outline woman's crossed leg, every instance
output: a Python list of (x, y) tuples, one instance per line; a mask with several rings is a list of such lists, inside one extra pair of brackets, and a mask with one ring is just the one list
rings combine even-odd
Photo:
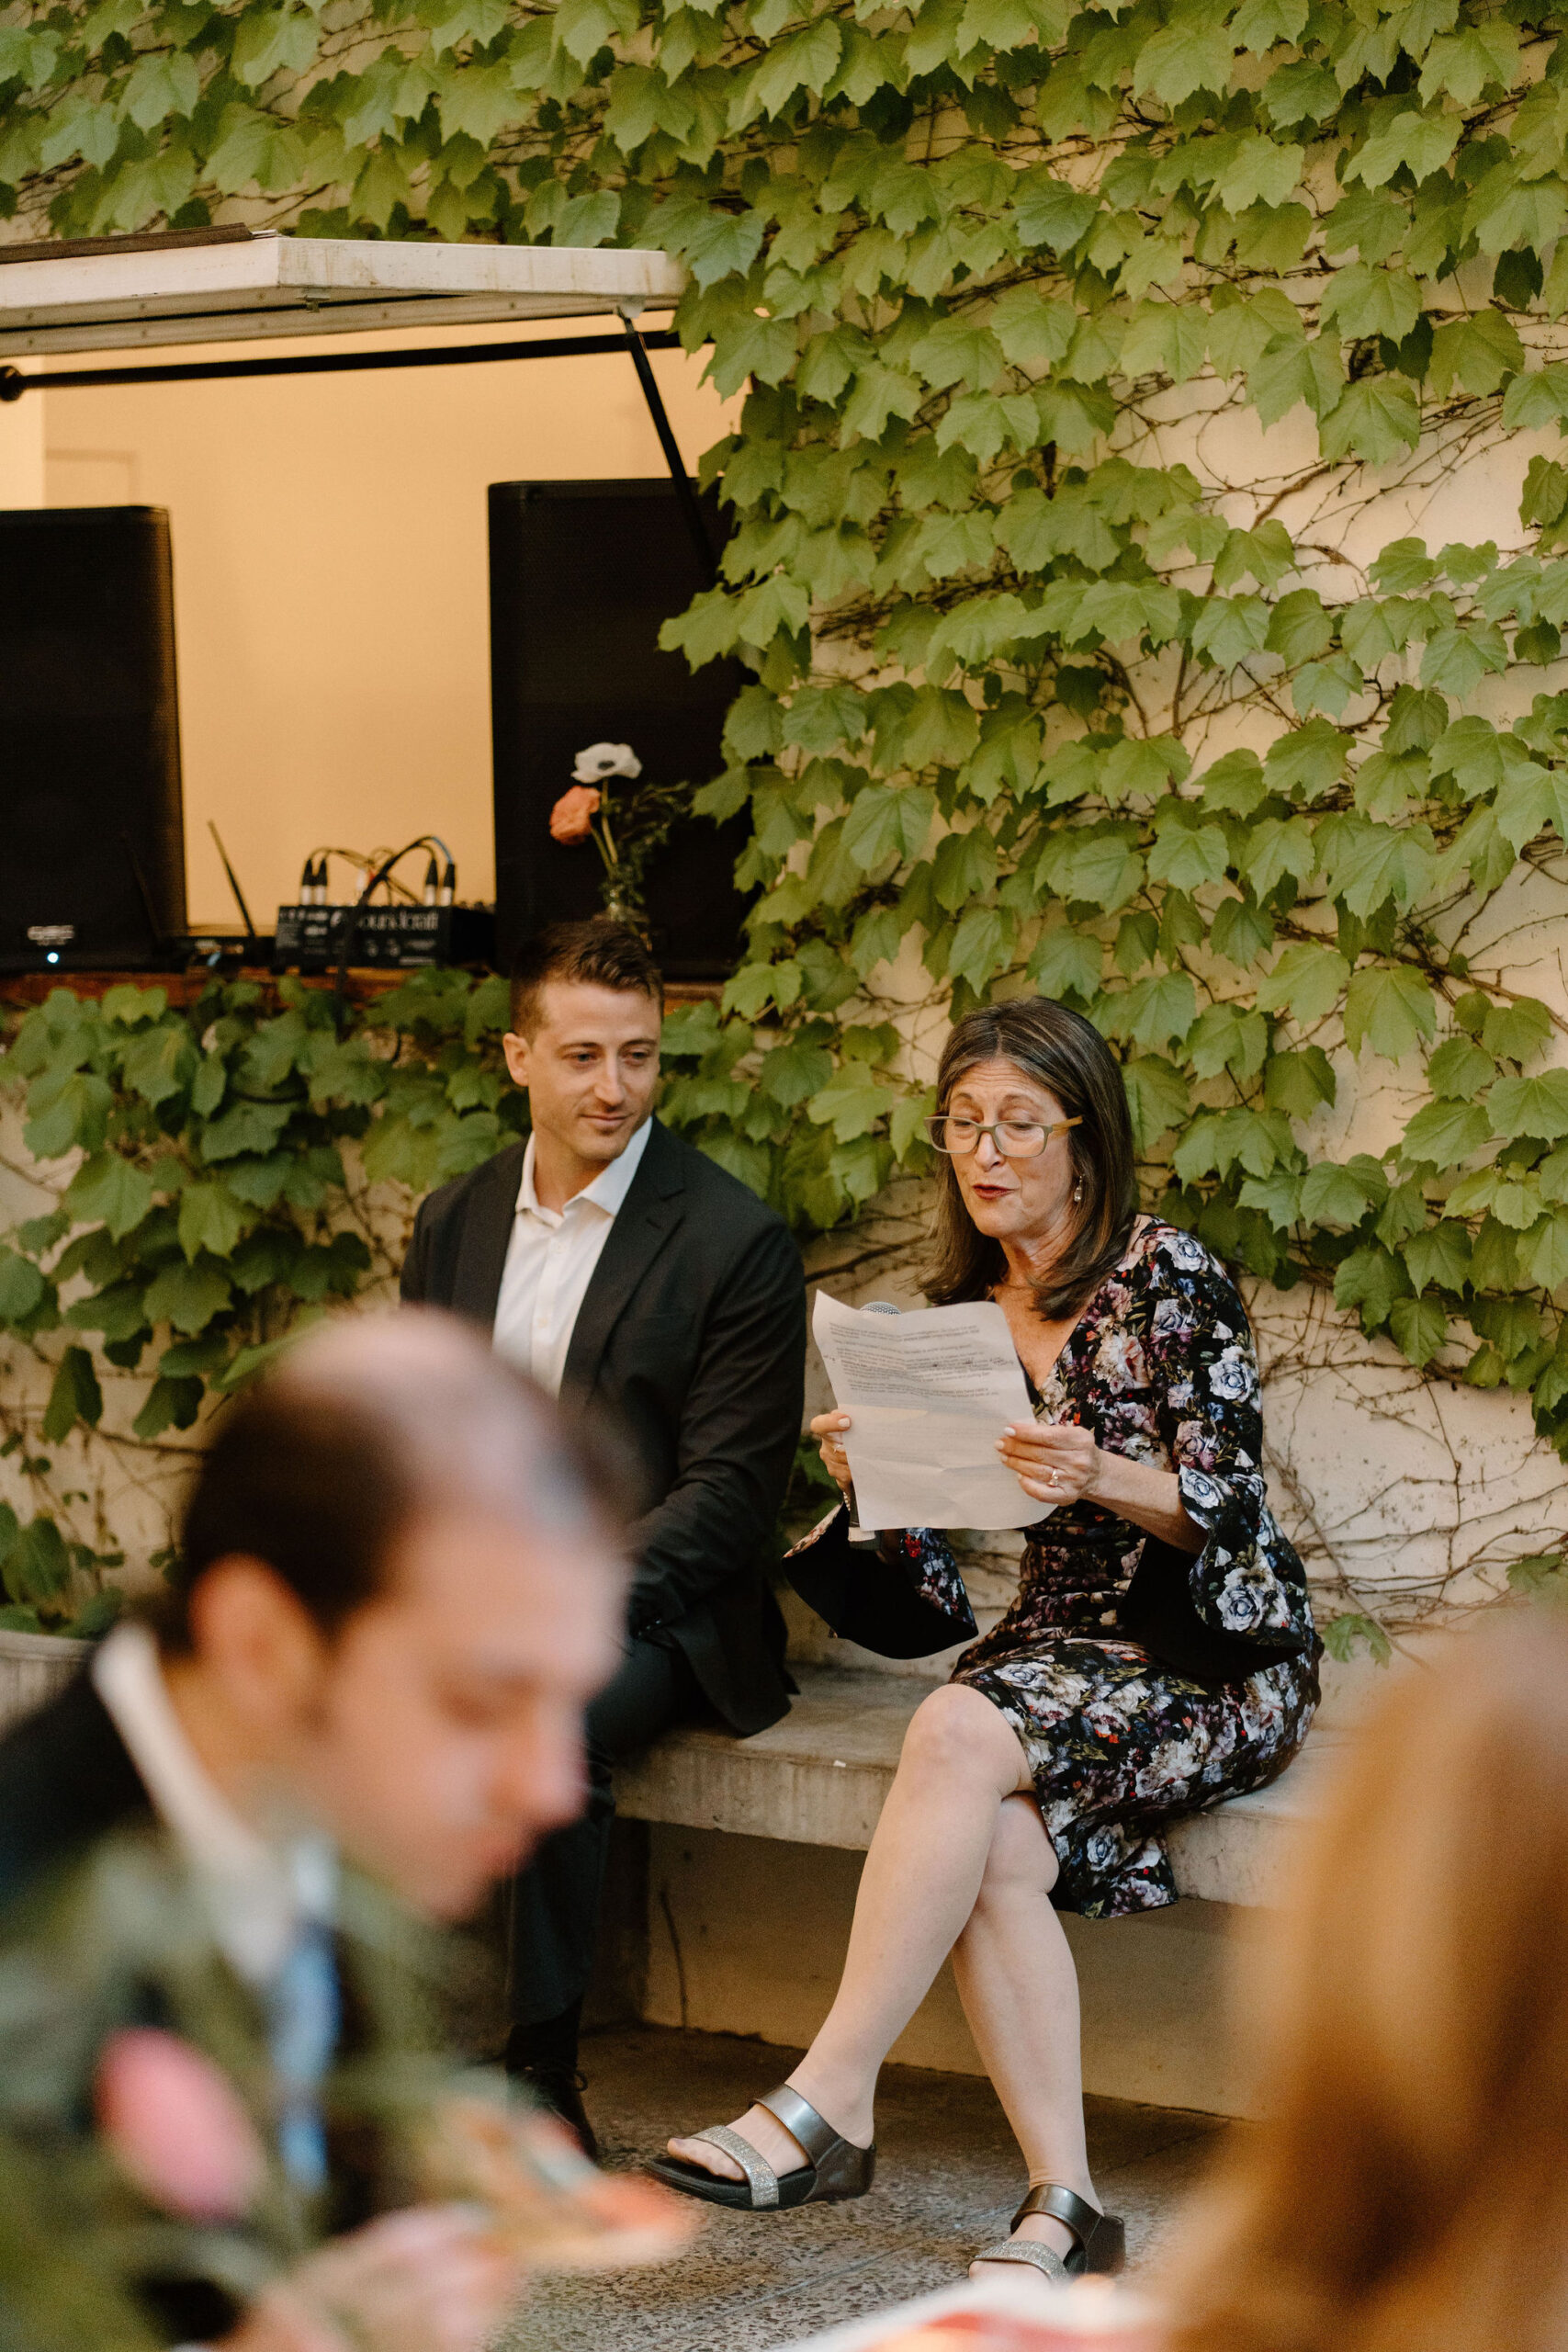
[[(842, 1980), (829, 2014), (788, 2083), (848, 2140), (864, 2147), (873, 2140), (874, 2091), (881, 2064), (950, 1953), (977, 2044), (1021, 2143), (1032, 2180), (1056, 2180), (1093, 2199), (1084, 2154), (1076, 1977), (1062, 1929), (1047, 1898), (1057, 1871), (1016, 1733), (988, 1699), (969, 1686), (950, 1683), (926, 1698), (909, 1723), (897, 1774), (865, 1860)], [(800, 2167), (805, 2152), (769, 2111), (754, 2106), (733, 2127), (780, 2175)], [(672, 2139), (670, 2154), (729, 2180), (743, 2177), (732, 2158), (705, 2140)], [(1065, 2254), (1074, 2242), (1060, 2223), (1034, 2218), (1021, 2231)]]

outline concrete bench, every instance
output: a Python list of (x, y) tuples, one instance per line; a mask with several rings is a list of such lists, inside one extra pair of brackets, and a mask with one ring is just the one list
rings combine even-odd
[[(624, 1817), (682, 1828), (718, 1830), (805, 1846), (863, 1850), (868, 1847), (896, 1769), (905, 1728), (919, 1702), (938, 1683), (914, 1675), (797, 1665), (800, 1693), (784, 1722), (744, 1742), (715, 1729), (694, 1728), (671, 1736), (616, 1776), (617, 1806)], [(1335, 1734), (1317, 1730), (1300, 1758), (1269, 1787), (1185, 1819), (1170, 1833), (1169, 1845), (1180, 1893), (1203, 1901), (1254, 1905), (1276, 1900), (1288, 1867), (1289, 1827), (1311, 1813)], [(30, 1634), (0, 1632), (0, 1727), (32, 1710), (77, 1669), (85, 1645)]]
[[(823, 1667), (795, 1667), (801, 1690), (787, 1718), (761, 1735), (740, 1741), (716, 1729), (692, 1728), (670, 1736), (616, 1776), (617, 1809), (627, 1818), (692, 1829), (719, 1830), (799, 1845), (863, 1850), (867, 1848), (895, 1772), (905, 1728), (919, 1702), (937, 1684), (913, 1676)], [(1168, 1840), (1181, 1894), (1208, 1902), (1257, 1905), (1278, 1900), (1289, 1865), (1290, 1828), (1312, 1811), (1334, 1735), (1316, 1735), (1278, 1781), (1261, 1792), (1231, 1799), (1177, 1825)]]

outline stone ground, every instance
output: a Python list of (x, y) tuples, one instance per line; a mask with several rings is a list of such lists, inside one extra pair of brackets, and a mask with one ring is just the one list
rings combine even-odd
[[(558, 2279), (538, 2288), (498, 2352), (760, 2352), (961, 2279), (976, 2250), (1002, 2233), (1025, 2183), (1016, 2146), (988, 2084), (978, 2078), (897, 2066), (886, 2070), (878, 2106), (879, 2182), (867, 2199), (767, 2218), (715, 2210), (694, 2251), (671, 2266), (600, 2279)], [(583, 2043), (588, 2100), (608, 2164), (619, 2168), (660, 2147), (672, 2130), (728, 2120), (791, 2069), (797, 2053), (732, 2037), (640, 2028), (595, 2035)], [(1098, 2187), (1127, 2222), (1130, 2267), (1147, 2261), (1179, 2199), (1233, 2124), (1214, 2116), (1094, 2098), (1088, 2101), (1090, 2155)]]

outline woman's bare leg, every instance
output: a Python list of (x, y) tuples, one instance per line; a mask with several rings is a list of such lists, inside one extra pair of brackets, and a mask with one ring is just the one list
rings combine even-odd
[[(788, 2082), (853, 2143), (868, 2145), (874, 2135), (874, 2099), (877, 2075), (887, 2051), (915, 2011), (968, 1920), (978, 1895), (1004, 1799), (1029, 1781), (1017, 1735), (991, 1702), (967, 1685), (945, 1685), (923, 1702), (909, 1724), (894, 1784), (884, 1807), (863, 1870), (842, 1980), (829, 2017)], [(770, 2114), (755, 2106), (734, 2127), (781, 2173), (799, 2167), (803, 2152)], [(728, 2179), (742, 2177), (733, 2160), (705, 2142), (673, 2139), (671, 2153)]]
[[(955, 1980), (977, 2049), (1021, 2148), (1032, 2184), (1055, 2181), (1100, 2206), (1089, 2169), (1083, 2120), (1077, 1983), (1070, 1949), (1048, 1897), (1059, 1871), (1056, 1859), (1032, 1793), (1003, 1801), (975, 1906), (953, 1952)], [(1066, 2255), (1077, 2242), (1062, 2223), (1030, 2216), (1018, 2233)]]

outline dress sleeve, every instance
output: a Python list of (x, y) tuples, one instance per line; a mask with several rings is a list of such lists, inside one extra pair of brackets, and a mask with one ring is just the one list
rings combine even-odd
[(931, 1655), (959, 1641), (971, 1639), (977, 1629), (967, 1594), (952, 1551), (940, 1532), (923, 1528), (887, 1532), (876, 1544), (850, 1542), (848, 1510), (841, 1503), (784, 1556), (783, 1572), (795, 1589), (836, 1634), (880, 1655), (904, 1658)]
[(1304, 1570), (1269, 1508), (1264, 1474), (1260, 1385), (1252, 1332), (1236, 1288), (1202, 1244), (1174, 1227), (1156, 1238), (1145, 1262), (1149, 1291), (1145, 1348), (1162, 1438), (1178, 1475), (1186, 1512), (1208, 1540), (1189, 1565), (1190, 1597), (1200, 1619), (1213, 1631), (1273, 1653), (1293, 1654), (1312, 1643), (1313, 1628)]

